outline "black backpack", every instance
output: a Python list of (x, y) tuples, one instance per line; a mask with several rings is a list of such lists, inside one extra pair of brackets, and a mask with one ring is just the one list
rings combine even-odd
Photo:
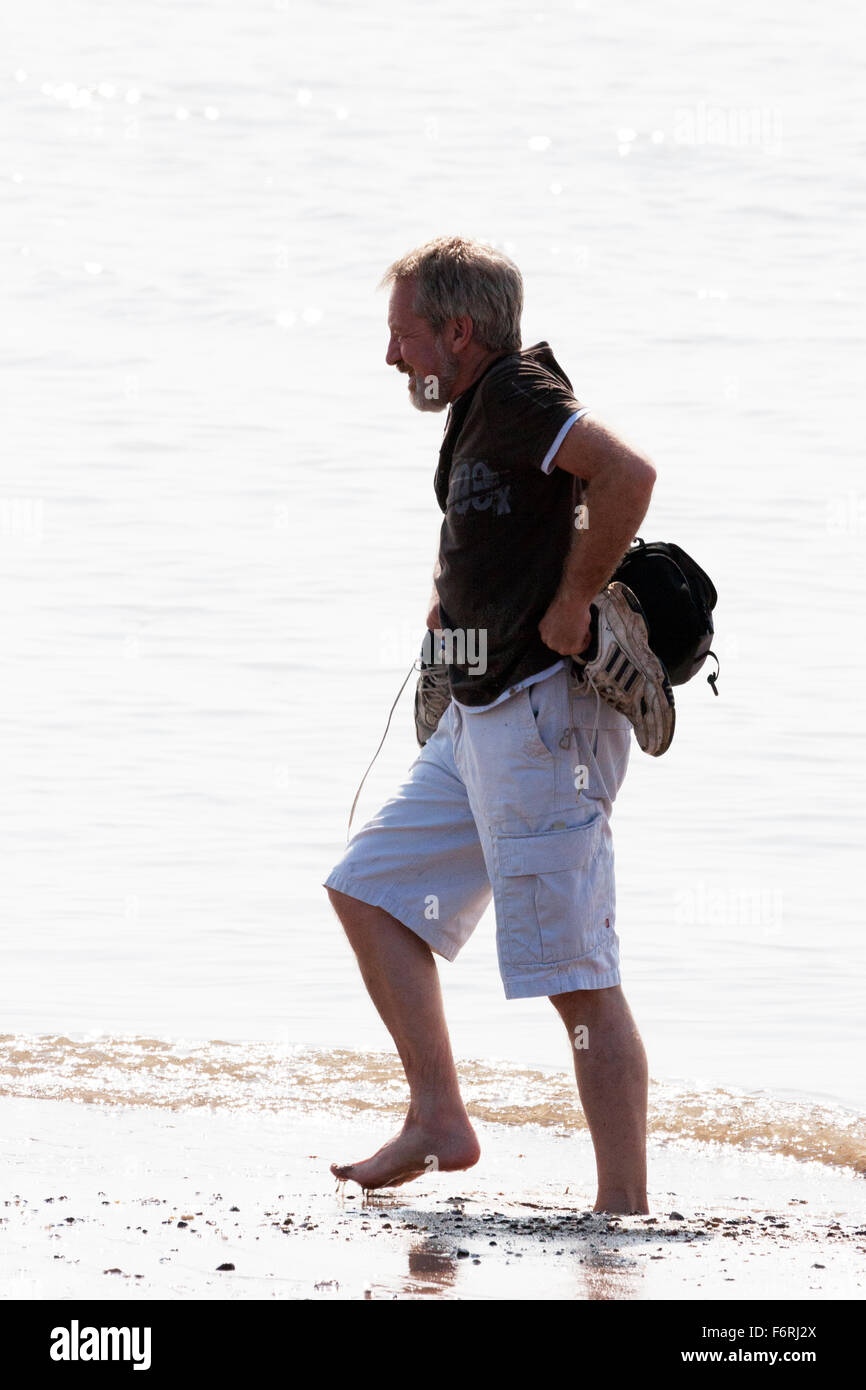
[(716, 662), (716, 672), (706, 678), (717, 696), (716, 684), (720, 668), (718, 658), (710, 649), (714, 629), (712, 611), (717, 601), (717, 592), (710, 578), (696, 562), (676, 544), (664, 542), (645, 543), (641, 538), (637, 538), (610, 578), (628, 586), (639, 600), (647, 621), (650, 646), (665, 666), (672, 686), (684, 684), (700, 671), (708, 655)]

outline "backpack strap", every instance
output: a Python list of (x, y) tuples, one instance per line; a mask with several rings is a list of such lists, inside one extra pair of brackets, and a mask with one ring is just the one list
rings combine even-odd
[(706, 655), (712, 657), (716, 664), (716, 672), (707, 676), (707, 681), (710, 685), (713, 691), (714, 695), (718, 696), (717, 682), (720, 671), (720, 664), (719, 659), (713, 651), (709, 650)]

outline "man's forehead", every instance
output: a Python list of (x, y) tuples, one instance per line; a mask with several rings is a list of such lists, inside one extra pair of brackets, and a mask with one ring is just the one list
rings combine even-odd
[(403, 325), (416, 321), (418, 316), (414, 312), (412, 307), (414, 299), (414, 281), (409, 278), (395, 282), (389, 299), (388, 322), (394, 326)]

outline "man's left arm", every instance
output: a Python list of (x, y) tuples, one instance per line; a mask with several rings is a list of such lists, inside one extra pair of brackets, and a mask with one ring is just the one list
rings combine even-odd
[(647, 511), (657, 474), (648, 458), (634, 451), (603, 424), (585, 415), (571, 427), (557, 450), (554, 465), (585, 480), (586, 529), (576, 529), (557, 592), (539, 626), (540, 637), (549, 648), (564, 655), (581, 653), (590, 639), (590, 603), (605, 585), (631, 543)]

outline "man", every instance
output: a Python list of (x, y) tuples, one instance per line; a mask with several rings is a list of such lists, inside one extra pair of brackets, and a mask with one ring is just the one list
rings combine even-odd
[(562, 1018), (572, 1044), (578, 1088), (595, 1149), (598, 1179), (596, 1211), (646, 1213), (646, 1054), (620, 986), (610, 813), (628, 762), (631, 723), (646, 752), (663, 753), (673, 732), (673, 703), (663, 670), (649, 651), (640, 609), (626, 588), (607, 583), (645, 516), (656, 475), (652, 465), (589, 415), (545, 342), (521, 350), (522, 278), (512, 260), (482, 243), (451, 236), (432, 241), (394, 262), (381, 282), (390, 286), (388, 364), (407, 376), (407, 395), (418, 410), (449, 410), (434, 486), (444, 517), (428, 626), (449, 643), (446, 697), (426, 722), (435, 729), (396, 795), (356, 834), (325, 886), (357, 957), (365, 984), (396, 1044), (411, 1092), (402, 1132), (365, 1161), (331, 1166), (336, 1176), (371, 1188), (398, 1185), (427, 1171), (465, 1169), (477, 1163), (481, 1151), (461, 1097), (444, 1016), (434, 953), (453, 961), (494, 896), (499, 964), (507, 998), (547, 995)]

